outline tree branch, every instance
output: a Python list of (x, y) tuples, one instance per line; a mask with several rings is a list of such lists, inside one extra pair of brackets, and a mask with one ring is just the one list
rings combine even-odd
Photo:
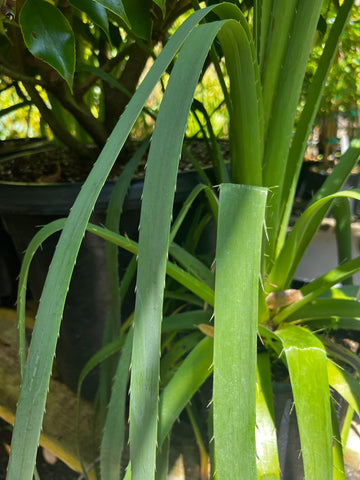
[(86, 145), (83, 144), (74, 138), (62, 125), (56, 118), (52, 113), (50, 109), (48, 108), (33, 84), (29, 84), (24, 81), (24, 86), (28, 93), (32, 101), (38, 108), (42, 116), (48, 124), (56, 137), (67, 146), (77, 153), (80, 158), (84, 158), (89, 157), (89, 150)]
[(46, 82), (40, 79), (28, 76), (19, 72), (14, 71), (9, 68), (6, 67), (2, 64), (0, 64), (0, 74), (8, 77), (13, 79), (14, 80), (29, 83), (27, 84), (37, 85), (41, 86), (45, 88), (47, 84)]
[(102, 123), (92, 115), (87, 106), (82, 103), (75, 103), (71, 97), (69, 98), (63, 90), (62, 88), (52, 88), (52, 86), (48, 86), (47, 91), (56, 97), (64, 109), (65, 109), (77, 120), (81, 127), (85, 130), (87, 134), (91, 136), (95, 143), (100, 147), (104, 145), (108, 137), (108, 133)]

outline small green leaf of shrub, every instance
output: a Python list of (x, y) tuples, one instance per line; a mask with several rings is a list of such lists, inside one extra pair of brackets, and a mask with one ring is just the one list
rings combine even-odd
[(69, 0), (69, 3), (78, 9), (86, 13), (90, 20), (92, 21), (103, 30), (109, 38), (109, 25), (106, 11), (104, 7), (98, 3), (93, 1), (83, 0)]
[(123, 0), (123, 2), (128, 20), (132, 31), (135, 35), (145, 40), (150, 40), (151, 35), (152, 23), (150, 11), (152, 4), (152, 0)]
[(73, 32), (67, 20), (58, 9), (46, 1), (40, 0), (27, 0), (24, 5), (20, 13), (19, 20), (25, 43), (30, 52), (36, 57), (44, 61), (53, 67), (66, 81), (71, 89), (75, 66), (75, 44)]

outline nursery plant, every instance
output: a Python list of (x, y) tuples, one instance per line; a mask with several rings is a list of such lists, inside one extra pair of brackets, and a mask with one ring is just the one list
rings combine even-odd
[[(352, 0), (342, 2), (333, 25), (329, 25), (323, 52), (299, 118), (297, 110), (308, 59), (323, 7), (328, 3), (321, 0), (255, 0), (249, 24), (241, 10), (242, 3), (223, 2), (203, 8), (193, 1), (194, 11), (174, 32), (122, 114), (85, 183), (67, 219), (44, 227), (29, 247), (21, 274), (18, 299), (20, 356), (22, 368), (22, 384), (15, 421), (7, 479), (32, 479), (50, 375), (65, 298), (76, 256), (86, 229), (137, 256), (136, 305), (133, 320), (123, 325), (119, 335), (101, 351), (85, 370), (121, 348), (100, 447), (99, 474), (103, 479), (131, 478), (136, 480), (165, 478), (171, 426), (206, 379), (213, 373), (213, 395), (208, 417), (213, 440), (210, 457), (212, 473), (218, 480), (233, 478), (280, 478), (272, 397), (272, 360), (282, 361), (288, 373), (297, 415), (305, 479), (345, 479), (343, 452), (347, 431), (340, 432), (331, 393), (331, 386), (359, 413), (360, 389), (356, 377), (343, 367), (356, 368), (356, 357), (325, 339), (328, 331), (339, 328), (359, 330), (359, 304), (356, 296), (331, 288), (349, 279), (360, 267), (360, 258), (351, 259), (349, 244), (350, 219), (347, 197), (360, 199), (359, 191), (339, 191), (359, 157), (360, 140), (357, 136), (325, 183), (289, 231), (292, 203), (305, 148), (337, 46), (353, 5)], [(230, 116), (231, 171), (221, 161), (214, 167), (217, 177), (214, 184), (203, 171), (204, 184), (199, 184), (172, 225), (172, 209), (179, 158), (194, 90), (213, 42), (231, 80), (228, 90), (221, 78), (221, 68), (216, 64)], [(138, 244), (116, 233), (121, 201), (114, 199), (108, 221), (115, 229), (101, 228), (88, 224), (92, 208), (115, 160), (156, 82), (176, 57), (156, 121), (147, 162)], [(216, 256), (210, 268), (174, 242), (174, 234), (196, 194), (206, 193), (217, 230)], [(330, 207), (338, 220), (339, 266), (298, 290), (290, 288), (296, 268)], [(47, 235), (61, 228), (62, 232), (44, 288), (26, 361), (23, 320), (27, 268), (33, 253)], [(187, 311), (163, 318), (165, 278), (174, 280), (189, 292)], [(130, 376), (129, 419), (130, 462), (125, 471), (120, 459), (124, 441), (127, 383)], [(185, 355), (166, 358), (166, 341), (170, 347), (177, 331), (182, 333)], [(131, 181), (131, 168), (121, 177), (122, 187)], [(203, 335), (191, 343), (189, 335), (198, 329)]]

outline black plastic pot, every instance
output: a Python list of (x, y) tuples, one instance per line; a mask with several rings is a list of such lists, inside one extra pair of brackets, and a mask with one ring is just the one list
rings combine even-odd
[[(97, 237), (87, 233), (84, 238), (78, 256), (66, 301), (56, 356), (56, 364), (59, 376), (71, 389), (76, 389), (79, 375), (85, 363), (102, 345), (104, 328), (110, 306), (110, 289), (105, 259), (105, 242)], [(40, 226), (67, 215), (81, 188), (81, 184), (31, 185), (0, 183), (0, 215), (20, 259), (27, 246)], [(37, 252), (33, 260), (29, 274), (29, 288), (33, 299), (39, 300), (49, 266), (59, 235), (54, 235), (42, 244), (42, 249)], [(133, 181), (126, 198), (121, 219), (120, 232), (125, 233), (131, 238), (137, 239), (143, 181)], [(179, 175), (175, 197), (175, 209), (178, 210), (184, 200), (199, 181), (198, 176), (192, 172)], [(104, 224), (106, 209), (115, 183), (109, 182), (103, 187), (90, 221), (96, 224)], [(93, 378), (89, 378), (84, 385), (84, 396), (91, 397), (94, 393), (97, 383), (97, 376), (93, 373)], [(119, 249), (119, 270), (122, 275), (133, 255)], [(134, 296), (131, 291), (123, 308), (127, 315), (133, 310)], [(204, 247), (215, 249), (214, 245)]]
[(9, 307), (13, 306), (16, 300), (17, 284), (17, 277), (20, 267), (19, 260), (17, 255), (11, 238), (4, 227), (3, 223), (0, 218), (0, 305), (4, 307)]

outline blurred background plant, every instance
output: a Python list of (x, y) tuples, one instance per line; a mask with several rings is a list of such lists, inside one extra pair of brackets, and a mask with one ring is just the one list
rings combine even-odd
[[(359, 132), (360, 124), (359, 112), (360, 94), (360, 52), (359, 47), (360, 43), (360, 2), (355, 2), (349, 21), (345, 28), (336, 56), (324, 89), (321, 102), (312, 134), (309, 140), (309, 146), (306, 157), (312, 160), (335, 160), (347, 149), (352, 138)], [(305, 95), (313, 78), (327, 37), (332, 24), (340, 7), (340, 2), (338, 0), (325, 2), (323, 7), (322, 14), (318, 27), (318, 34), (317, 43), (311, 54), (306, 77), (304, 83)]]

